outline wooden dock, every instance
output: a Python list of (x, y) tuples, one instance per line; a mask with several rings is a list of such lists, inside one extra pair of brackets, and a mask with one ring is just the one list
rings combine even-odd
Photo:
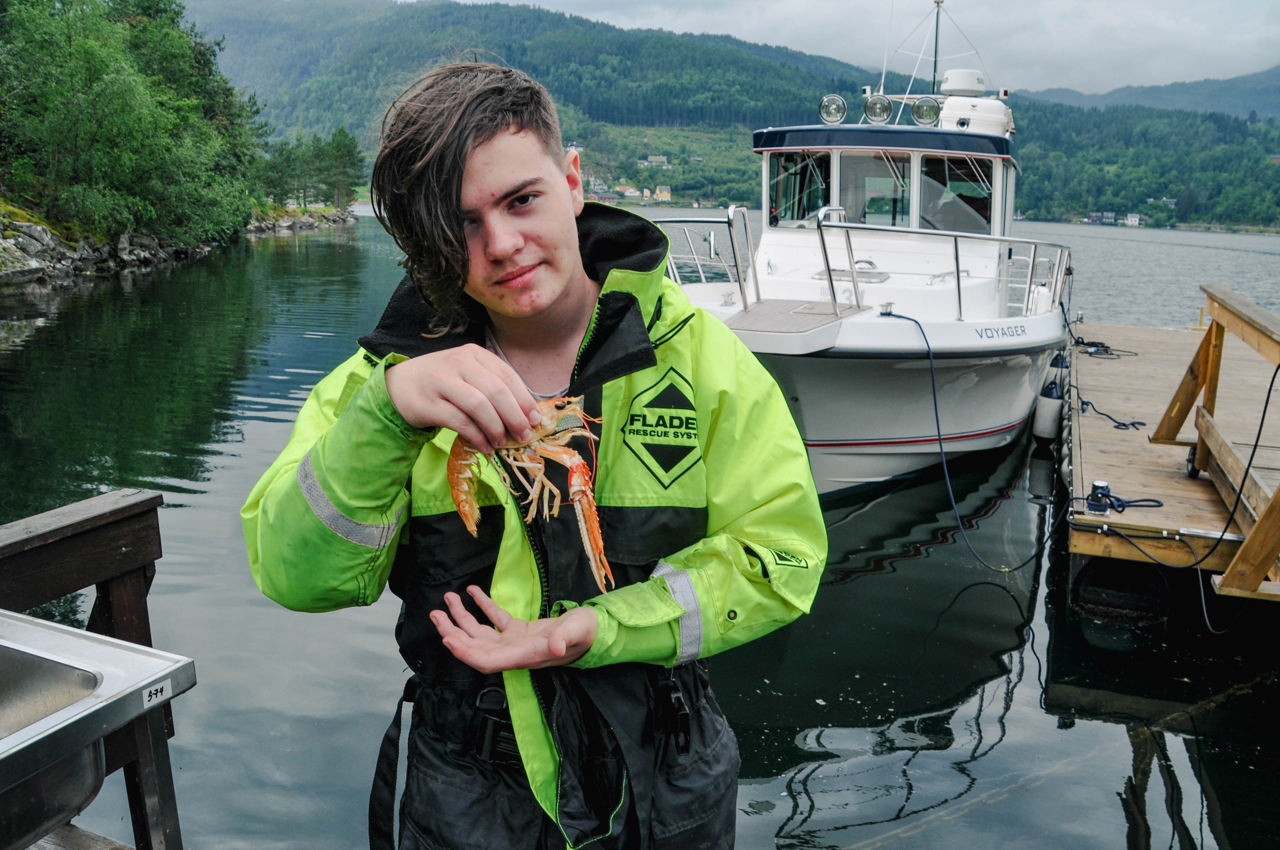
[[(1225, 574), (1214, 579), (1218, 592), (1280, 600), (1276, 559), (1280, 546), (1280, 501), (1273, 499), (1280, 481), (1280, 405), (1269, 411), (1260, 439), (1258, 430), (1275, 365), (1280, 362), (1280, 318), (1225, 289), (1207, 286), (1209, 325), (1181, 330), (1085, 324), (1074, 327), (1077, 338), (1093, 344), (1077, 345), (1073, 353), (1068, 470), (1073, 513), (1070, 519), (1069, 548), (1073, 554), (1201, 568)], [(1230, 508), (1256, 440), (1258, 444), (1241, 503), (1229, 523)], [(1111, 498), (1087, 502), (1096, 482), (1105, 482)]]

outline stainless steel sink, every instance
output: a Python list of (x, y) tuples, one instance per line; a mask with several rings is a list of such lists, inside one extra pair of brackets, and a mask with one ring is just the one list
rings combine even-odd
[(96, 796), (103, 780), (102, 737), (195, 685), (194, 662), (189, 658), (0, 610), (0, 850), (23, 848), (83, 810)]

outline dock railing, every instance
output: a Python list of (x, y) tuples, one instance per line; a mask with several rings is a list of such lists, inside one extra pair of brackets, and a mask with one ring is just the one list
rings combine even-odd
[[(1206, 471), (1226, 505), (1234, 505), (1238, 498), (1240, 506), (1233, 518), (1246, 535), (1222, 576), (1214, 576), (1214, 585), (1220, 594), (1280, 600), (1280, 582), (1276, 570), (1280, 549), (1280, 491), (1265, 484), (1252, 469), (1245, 481), (1246, 464), (1214, 418), (1225, 338), (1228, 331), (1241, 339), (1275, 366), (1280, 364), (1280, 317), (1245, 297), (1220, 286), (1201, 286), (1207, 297), (1206, 313), (1212, 319), (1179, 385), (1149, 440), (1153, 443), (1189, 446), (1187, 469), (1190, 476)], [(1196, 440), (1180, 440), (1178, 435), (1194, 408)]]
[[(140, 490), (123, 490), (110, 492), (0, 526), (0, 608), (21, 612), (93, 586), (97, 594), (86, 625), (89, 631), (151, 647), (147, 596), (161, 552), (158, 510), (163, 500), (159, 493)], [(168, 744), (174, 730), (170, 703), (164, 703), (103, 738), (106, 774), (123, 769), (136, 848), (140, 850), (181, 850), (182, 845)], [(81, 838), (79, 843), (58, 842), (55, 846), (103, 846)]]

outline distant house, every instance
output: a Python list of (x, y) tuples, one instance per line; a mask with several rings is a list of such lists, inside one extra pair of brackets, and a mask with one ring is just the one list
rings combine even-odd
[(593, 191), (586, 195), (586, 200), (604, 203), (616, 203), (621, 199), (617, 193), (609, 191)]
[(637, 166), (648, 168), (650, 167), (667, 169), (671, 168), (665, 155), (650, 155), (643, 159), (637, 160)]
[(1137, 227), (1142, 225), (1141, 215), (1137, 213), (1130, 213), (1126, 215), (1124, 223), (1126, 226)]
[(671, 191), (669, 186), (663, 185), (659, 185), (655, 188), (654, 195), (654, 201), (658, 203), (671, 203)]

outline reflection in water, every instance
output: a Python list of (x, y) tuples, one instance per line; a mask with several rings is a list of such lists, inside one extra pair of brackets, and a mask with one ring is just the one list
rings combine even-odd
[[(1052, 548), (1013, 573), (990, 570), (974, 559), (957, 530), (944, 483), (934, 476), (901, 483), (856, 503), (829, 506), (830, 562), (812, 614), (754, 644), (713, 659), (717, 694), (740, 737), (742, 754), (739, 848), (1077, 848), (1275, 846), (1280, 689), (1271, 652), (1274, 606), (1207, 597), (1215, 634), (1204, 625), (1196, 575), (1187, 571), (1152, 574), (1160, 617), (1141, 628), (1091, 618), (1071, 602), (1072, 565)], [(11, 520), (112, 488), (144, 486), (164, 492), (163, 553), (149, 603), (156, 645), (196, 659), (200, 684), (175, 705), (174, 772), (185, 843), (204, 848), (347, 850), (366, 845), (364, 820), (376, 749), (406, 674), (391, 637), (398, 605), (389, 597), (370, 608), (314, 616), (288, 613), (261, 597), (248, 575), (236, 511), (255, 480), (287, 440), (292, 419), (313, 382), (352, 352), (355, 338), (373, 326), (400, 275), (395, 248), (371, 219), (350, 228), (246, 243), (191, 267), (76, 289), (17, 346), (0, 351), (0, 521)], [(954, 462), (952, 475), (962, 526), (981, 558), (998, 567), (1021, 564), (1049, 526), (1054, 463), (1023, 445)], [(79, 825), (118, 840), (131, 841), (122, 786), (111, 780)]]
[[(828, 508), (829, 564), (814, 612), (769, 641), (774, 653), (750, 652), (749, 667), (734, 669), (734, 653), (715, 663), (718, 691), (735, 727), (755, 745), (757, 736), (771, 741), (767, 760), (744, 759), (739, 847), (844, 847), (876, 825), (890, 825), (950, 804), (974, 790), (980, 781), (971, 766), (988, 755), (1006, 737), (1005, 720), (1025, 671), (1022, 650), (1030, 623), (1039, 571), (1034, 535), (1022, 530), (1042, 523), (1043, 508), (1026, 500), (1032, 446), (1026, 443), (953, 463), (954, 513), (942, 479), (916, 479), (862, 505)], [(986, 567), (956, 541), (955, 512), (981, 555)], [(739, 676), (767, 682), (767, 689), (736, 680)]]

